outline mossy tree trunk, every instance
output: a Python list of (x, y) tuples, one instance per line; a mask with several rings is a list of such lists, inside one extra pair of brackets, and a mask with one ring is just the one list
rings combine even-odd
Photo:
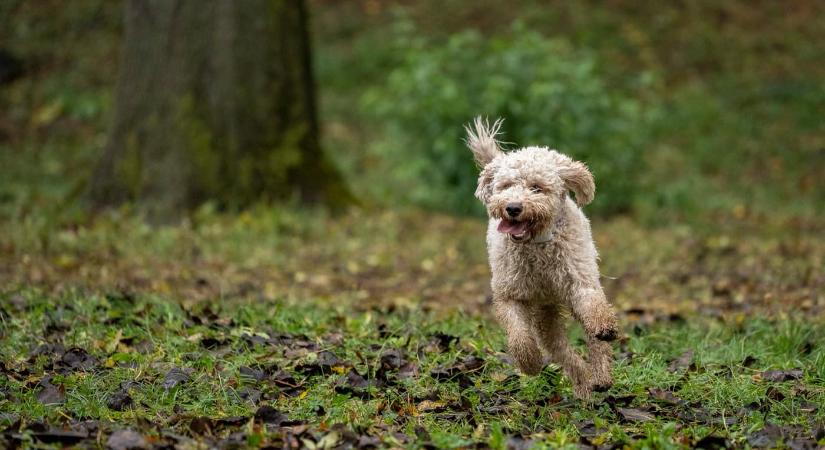
[(323, 154), (319, 143), (306, 6), (302, 0), (127, 0), (125, 8), (125, 37), (113, 119), (103, 155), (90, 182), (90, 200), (96, 209), (133, 201), (153, 219), (168, 220), (205, 201), (212, 200), (223, 206), (242, 206), (260, 200), (294, 199), (339, 205), (351, 199), (341, 178)]

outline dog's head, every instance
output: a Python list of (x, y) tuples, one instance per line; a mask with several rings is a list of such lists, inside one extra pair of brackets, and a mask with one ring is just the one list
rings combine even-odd
[(554, 150), (542, 147), (527, 147), (508, 152), (502, 150), (496, 138), (502, 122), (501, 118), (491, 125), (477, 117), (472, 126), (467, 126), (467, 145), (472, 150), (476, 163), (482, 168), (475, 194), (486, 206), (489, 216), (499, 220), (498, 231), (508, 234), (514, 242), (527, 242), (538, 236), (554, 224), (569, 191), (573, 192), (576, 202), (582, 206), (591, 202), (595, 192), (593, 176), (584, 164)]

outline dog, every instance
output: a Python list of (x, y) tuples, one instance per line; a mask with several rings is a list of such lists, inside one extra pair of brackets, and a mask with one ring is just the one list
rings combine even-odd
[[(594, 179), (586, 165), (547, 147), (532, 146), (504, 152), (497, 138), (503, 121), (499, 118), (491, 125), (479, 117), (465, 127), (467, 134), (466, 142), (481, 170), (475, 195), (485, 205), (489, 218), (486, 240), (492, 277), (491, 283), (495, 316), (506, 331), (509, 354), (521, 372), (530, 375), (539, 373), (547, 360), (560, 366), (571, 381), (575, 397), (587, 400), (593, 391), (604, 391), (612, 385), (611, 369), (613, 358), (611, 342), (618, 337), (617, 318), (601, 287), (597, 251), (592, 238), (590, 223), (580, 208), (593, 200), (595, 192)], [(585, 360), (568, 343), (566, 321), (570, 314), (584, 326), (589, 358)]]

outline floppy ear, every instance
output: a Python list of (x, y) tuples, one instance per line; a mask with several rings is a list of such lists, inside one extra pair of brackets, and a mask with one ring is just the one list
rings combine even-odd
[(484, 167), (492, 161), (497, 156), (502, 153), (499, 143), (496, 138), (502, 125), (503, 119), (497, 119), (491, 126), (487, 120), (480, 117), (475, 118), (472, 126), (468, 125), (464, 127), (467, 134), (466, 144), (472, 152), (475, 160), (479, 167)]
[(482, 170), (479, 175), (477, 188), (474, 195), (485, 204), (487, 203), (492, 195), (492, 185), (495, 172), (497, 168), (494, 164), (487, 164)]
[(563, 159), (558, 165), (558, 174), (563, 181), (566, 188), (574, 193), (576, 202), (580, 207), (588, 204), (593, 200), (595, 193), (595, 185), (593, 176), (584, 163), (572, 160), (572, 159), (563, 155)]

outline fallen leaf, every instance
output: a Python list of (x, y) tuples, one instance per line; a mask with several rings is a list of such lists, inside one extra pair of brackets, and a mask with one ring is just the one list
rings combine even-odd
[(342, 394), (351, 395), (364, 399), (372, 397), (368, 389), (370, 382), (368, 381), (354, 369), (352, 367), (346, 376), (342, 377), (336, 382), (335, 391)]
[(225, 339), (220, 339), (213, 337), (207, 337), (200, 340), (200, 345), (204, 348), (210, 350), (214, 350), (229, 344), (229, 340)]
[(400, 367), (398, 372), (396, 376), (399, 379), (416, 378), (419, 373), (419, 368), (417, 364), (411, 361)]
[(770, 399), (774, 401), (782, 401), (785, 397), (785, 395), (778, 389), (774, 386), (770, 386), (766, 391), (765, 396)]
[(255, 420), (265, 424), (276, 425), (276, 426), (287, 420), (287, 416), (282, 413), (276, 409), (267, 405), (259, 407), (254, 416)]
[(37, 393), (37, 398), (39, 402), (45, 405), (62, 404), (65, 399), (65, 388), (62, 384), (58, 386), (52, 385), (50, 376), (45, 376), (37, 385), (42, 389)]
[(253, 404), (256, 404), (260, 400), (262, 396), (262, 392), (257, 389), (245, 387), (237, 391), (237, 393), (240, 398)]
[(693, 448), (700, 449), (708, 449), (710, 450), (731, 448), (730, 442), (727, 438), (720, 436), (713, 435), (709, 435), (704, 437), (698, 441), (694, 444)]
[(106, 443), (106, 447), (111, 450), (140, 450), (150, 448), (149, 444), (142, 434), (130, 429), (124, 429), (116, 431), (111, 434)]
[(53, 427), (48, 427), (44, 424), (32, 424), (28, 428), (34, 438), (39, 441), (48, 444), (55, 444), (59, 443), (63, 446), (70, 446), (78, 444), (89, 436), (88, 432), (81, 430), (64, 429)]
[(509, 450), (528, 450), (534, 448), (535, 441), (527, 439), (521, 436), (508, 436), (506, 444), (506, 448)]
[(618, 408), (617, 411), (623, 421), (632, 422), (645, 422), (650, 421), (656, 418), (649, 412), (638, 409), (632, 408)]
[(254, 368), (245, 366), (239, 367), (239, 373), (242, 378), (255, 381), (261, 381), (265, 379), (267, 375), (265, 371), (259, 368)]
[(580, 436), (589, 438), (598, 436), (608, 431), (606, 428), (601, 427), (597, 427), (592, 419), (587, 420), (576, 423), (577, 430)]
[(742, 368), (743, 367), (750, 367), (754, 365), (754, 364), (758, 362), (758, 359), (750, 355), (747, 355), (741, 363)]
[(677, 397), (670, 391), (657, 388), (651, 388), (649, 391), (650, 397), (652, 398), (671, 405), (677, 405), (682, 404), (685, 402)]
[(166, 375), (162, 384), (162, 387), (167, 390), (171, 389), (178, 385), (190, 381), (190, 376), (185, 370), (178, 368), (172, 368)]
[(803, 378), (803, 371), (800, 369), (794, 369), (792, 370), (772, 370), (766, 371), (761, 373), (761, 378), (766, 381), (775, 382), (782, 382), (796, 380)]
[(99, 364), (97, 359), (88, 354), (88, 352), (81, 348), (75, 347), (69, 349), (62, 355), (59, 365), (69, 371), (74, 371), (79, 370), (88, 371), (96, 368)]
[(420, 412), (440, 412), (446, 410), (446, 403), (442, 401), (424, 400), (416, 405), (416, 409)]
[(117, 411), (123, 411), (133, 404), (133, 400), (128, 391), (128, 385), (111, 394), (108, 399), (107, 404), (108, 408)]
[(380, 360), (381, 368), (385, 370), (392, 370), (400, 368), (406, 362), (402, 355), (400, 351), (396, 349), (392, 349), (385, 352), (381, 355)]
[(351, 363), (341, 360), (332, 352), (325, 350), (317, 353), (317, 357), (314, 362), (310, 362), (297, 366), (295, 369), (307, 375), (318, 375), (320, 374), (327, 375), (332, 373), (336, 367), (352, 367)]
[(753, 447), (773, 447), (778, 440), (782, 438), (782, 433), (778, 426), (768, 423), (760, 430), (748, 435), (747, 438), (748, 443)]
[(693, 350), (688, 350), (682, 354), (682, 355), (670, 362), (668, 366), (668, 371), (672, 373), (681, 370), (687, 369), (690, 365), (692, 361), (693, 355)]

